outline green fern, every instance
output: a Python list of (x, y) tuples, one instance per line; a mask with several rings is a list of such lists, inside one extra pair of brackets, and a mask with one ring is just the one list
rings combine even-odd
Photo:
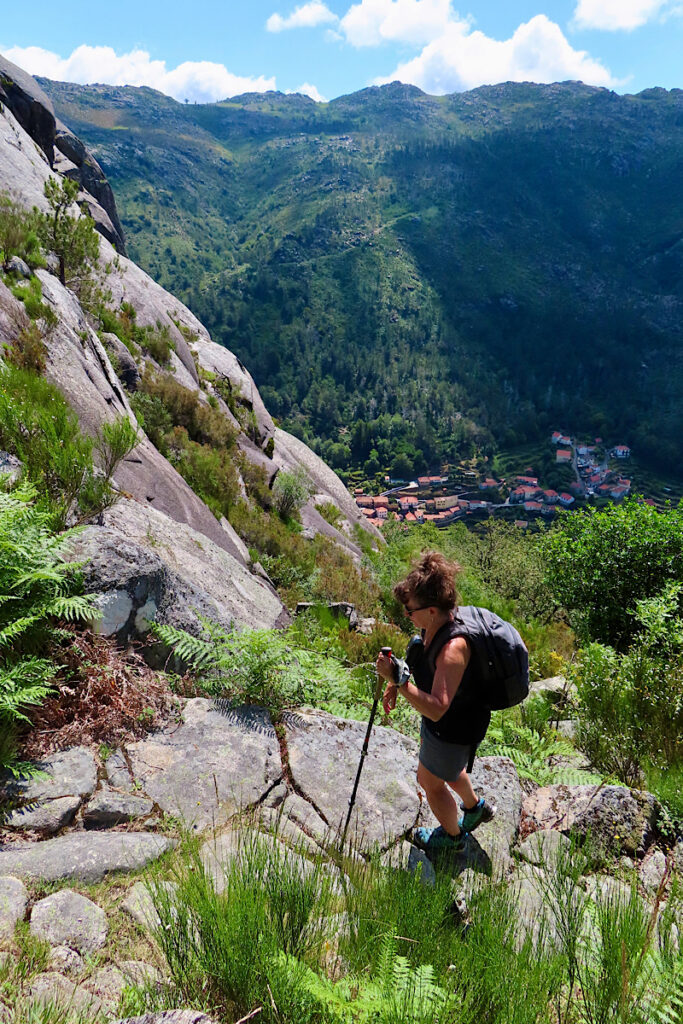
[[(27, 710), (41, 702), (50, 691), (50, 684), (57, 667), (45, 654), (62, 634), (56, 620), (75, 621), (93, 619), (98, 614), (91, 598), (73, 592), (79, 587), (76, 572), (80, 564), (63, 560), (61, 553), (70, 534), (58, 535), (51, 529), (51, 516), (35, 503), (36, 493), (34, 488), (27, 485), (9, 494), (0, 492), (0, 728), (10, 731), (17, 722), (28, 721)], [(1, 751), (0, 760), (7, 760)]]

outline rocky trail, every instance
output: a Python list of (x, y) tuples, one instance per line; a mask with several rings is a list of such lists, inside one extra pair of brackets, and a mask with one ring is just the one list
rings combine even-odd
[[(61, 1001), (114, 1015), (125, 985), (163, 982), (158, 957), (117, 960), (107, 937), (131, 926), (148, 940), (159, 919), (142, 875), (146, 866), (172, 851), (183, 828), (201, 834), (201, 856), (219, 885), (225, 862), (239, 855), (245, 820), (294, 848), (301, 861), (333, 851), (347, 809), (366, 725), (310, 709), (289, 714), (277, 731), (266, 711), (255, 707), (234, 708), (202, 698), (183, 699), (178, 720), (115, 751), (75, 747), (55, 754), (37, 765), (40, 775), (5, 782), (1, 791), (5, 812), (0, 839), (0, 957), (13, 956), (14, 930), (21, 925), (50, 944), (49, 968), (31, 980), (31, 995), (38, 1001)], [(536, 930), (544, 908), (539, 878), (571, 834), (590, 837), (610, 853), (611, 863), (632, 872), (637, 865), (641, 895), (652, 902), (672, 864), (683, 869), (683, 843), (667, 855), (657, 842), (657, 803), (651, 795), (617, 786), (535, 786), (521, 782), (511, 759), (485, 756), (474, 762), (474, 784), (499, 808), (495, 820), (477, 830), (466, 855), (452, 869), (465, 893), (481, 872), (505, 876), (515, 889), (522, 921)], [(412, 871), (420, 864), (424, 881), (433, 880), (433, 866), (407, 839), (417, 823), (434, 823), (416, 783), (417, 742), (381, 725), (373, 732), (349, 833), (360, 850), (380, 846), (388, 863)], [(146, 1024), (187, 1024), (209, 1020), (197, 1014), (173, 1012), (136, 1018)], [(613, 871), (584, 878), (586, 891), (624, 886)], [(105, 909), (97, 901), (105, 882), (116, 886), (116, 900)]]

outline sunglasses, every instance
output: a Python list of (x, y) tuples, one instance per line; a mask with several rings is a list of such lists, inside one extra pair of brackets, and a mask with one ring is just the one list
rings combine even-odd
[(419, 611), (425, 610), (432, 606), (422, 606), (411, 608), (404, 604), (405, 613), (409, 616)]

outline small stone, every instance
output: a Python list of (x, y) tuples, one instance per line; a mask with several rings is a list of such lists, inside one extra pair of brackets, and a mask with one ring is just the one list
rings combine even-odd
[(0, 877), (0, 939), (11, 937), (18, 922), (24, 919), (28, 902), (28, 891), (20, 879), (10, 876)]
[(107, 1009), (115, 1009), (119, 1002), (127, 981), (122, 972), (115, 966), (110, 964), (98, 970), (89, 978), (81, 984), (80, 988), (98, 999)]
[(51, 949), (48, 962), (48, 966), (55, 971), (68, 976), (77, 976), (81, 975), (84, 969), (84, 962), (80, 954), (66, 945), (61, 945)]
[(22, 474), (23, 470), (23, 463), (15, 456), (10, 453), (4, 451), (0, 451), (0, 485), (4, 488), (11, 487), (18, 481)]
[(108, 782), (112, 788), (129, 792), (133, 792), (133, 778), (129, 769), (122, 750), (118, 749), (106, 760), (105, 767)]
[[(142, 882), (137, 882), (133, 886), (121, 905), (121, 909), (127, 913), (144, 929), (152, 931), (160, 927), (161, 921), (155, 906), (153, 896), (146, 884)], [(176, 892), (176, 886), (171, 882), (165, 882), (161, 884), (170, 897)]]
[(84, 990), (62, 975), (55, 972), (45, 972), (34, 977), (31, 982), (29, 990), (30, 997), (36, 1002), (66, 1007), (75, 1014), (82, 1013), (98, 1014), (102, 1009), (101, 1004), (95, 996)]
[(142, 961), (124, 961), (119, 965), (122, 973), (127, 984), (135, 986), (139, 988), (160, 988), (163, 982), (163, 978), (159, 969), (154, 966)]
[(644, 860), (641, 865), (639, 871), (641, 881), (644, 888), (648, 891), (653, 893), (657, 891), (664, 877), (667, 866), (667, 862), (666, 855), (660, 849), (655, 849), (653, 853)]
[(114, 1021), (113, 1024), (215, 1024), (214, 1019), (210, 1018), (201, 1012), (193, 1010), (171, 1010), (169, 1011), (155, 1012), (147, 1013), (138, 1017)]
[(80, 796), (65, 796), (53, 800), (25, 805), (11, 812), (4, 823), (5, 827), (18, 831), (35, 831), (50, 835), (54, 834), (72, 823), (81, 803)]
[(534, 865), (542, 866), (556, 864), (564, 851), (568, 851), (572, 847), (569, 839), (561, 833), (555, 830), (549, 829), (535, 832), (520, 844), (517, 851), (522, 859)]
[(64, 889), (41, 900), (33, 908), (30, 921), (30, 929), (33, 934), (47, 941), (52, 945), (67, 945), (81, 953), (93, 953), (105, 945), (108, 929), (106, 913), (93, 902), (72, 890)]
[(153, 809), (153, 802), (148, 798), (131, 794), (122, 794), (106, 790), (101, 790), (92, 797), (83, 813), (83, 820), (86, 828), (104, 828), (145, 816), (151, 813)]
[(23, 278), (28, 279), (31, 277), (31, 270), (27, 263), (17, 255), (15, 255), (10, 258), (7, 265), (7, 269), (12, 272)]

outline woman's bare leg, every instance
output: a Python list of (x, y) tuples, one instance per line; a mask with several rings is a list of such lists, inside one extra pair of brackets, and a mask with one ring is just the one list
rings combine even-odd
[[(417, 780), (424, 790), (430, 807), (435, 816), (442, 826), (450, 835), (455, 836), (460, 835), (460, 829), (458, 824), (459, 814), (458, 804), (448, 787), (456, 788), (460, 781), (460, 777), (453, 783), (446, 783), (428, 770), (423, 764), (419, 762), (417, 776)], [(455, 791), (462, 796), (460, 790)]]
[(464, 767), (457, 780), (447, 783), (460, 797), (465, 808), (469, 810), (473, 808), (478, 803), (478, 798), (472, 785), (470, 776)]

